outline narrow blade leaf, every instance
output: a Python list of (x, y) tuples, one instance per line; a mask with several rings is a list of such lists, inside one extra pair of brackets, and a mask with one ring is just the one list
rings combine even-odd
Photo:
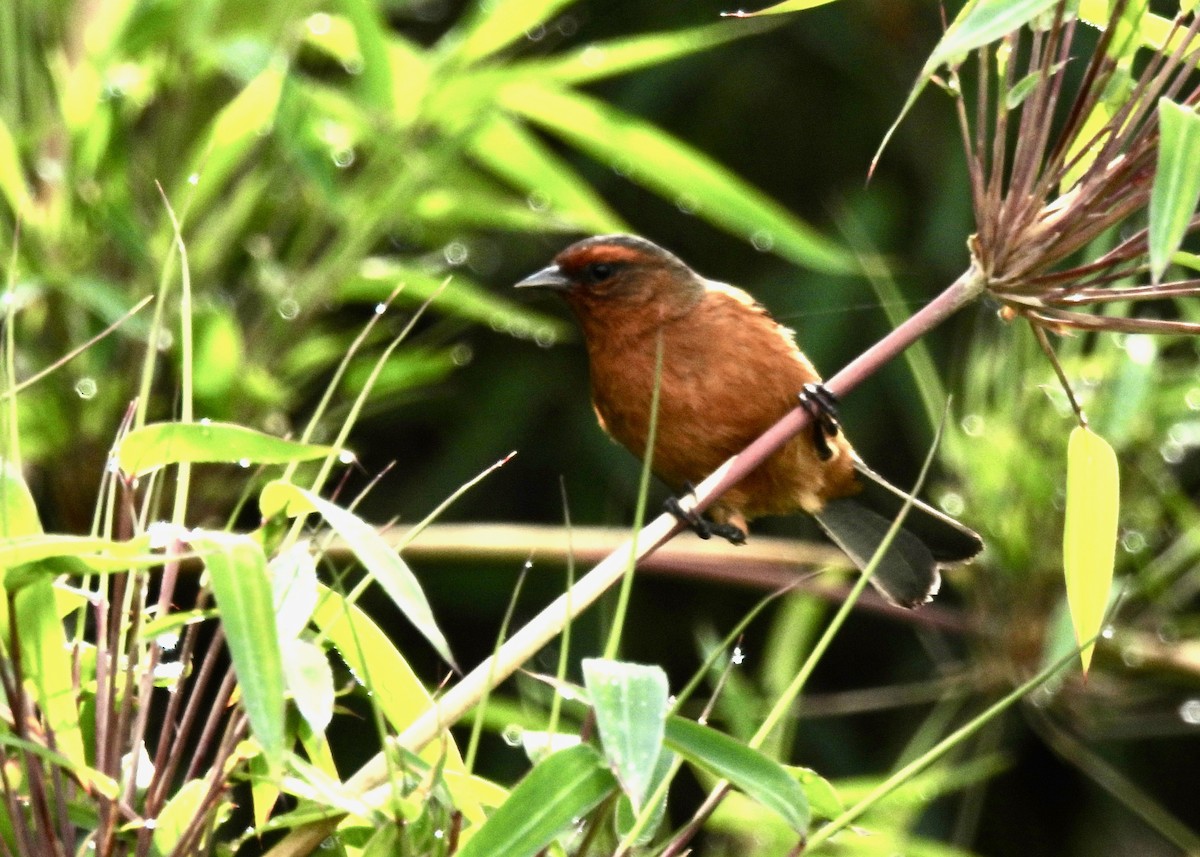
[(261, 546), (249, 536), (222, 532), (196, 531), (190, 537), (191, 546), (200, 553), (206, 566), (241, 694), (242, 704), (248, 716), (252, 733), (262, 748), (265, 759), (273, 772), (281, 771), (285, 745), (285, 680), (273, 606), (273, 594), (267, 576), (267, 562)]
[(1158, 104), (1160, 131), (1157, 168), (1154, 177), (1149, 205), (1149, 245), (1152, 279), (1155, 284), (1159, 282), (1186, 235), (1200, 198), (1200, 117), (1195, 110), (1180, 106), (1163, 97)]
[(118, 463), (123, 471), (132, 475), (141, 475), (167, 465), (188, 462), (259, 464), (278, 464), (322, 458), (331, 452), (333, 448), (286, 440), (235, 424), (214, 422), (188, 423), (154, 423), (131, 432), (122, 440), (118, 452)]
[(727, 780), (752, 799), (776, 812), (798, 833), (805, 834), (810, 822), (810, 808), (803, 789), (784, 767), (761, 753), (722, 733), (681, 717), (673, 716), (666, 723), (666, 745), (693, 763)]
[[(1106, 441), (1086, 428), (1076, 427), (1071, 433), (1068, 446), (1067, 481), (1064, 543), (1064, 566), (1067, 600), (1077, 640), (1081, 644), (1092, 639), (1099, 633), (1108, 602), (1114, 568), (1119, 506), (1119, 480), (1116, 456)], [(1082, 667), (1085, 675), (1090, 665), (1094, 645), (1089, 643), (1081, 653)]]
[(415, 576), (400, 556), (378, 533), (375, 528), (353, 514), (311, 492), (286, 482), (274, 481), (265, 486), (260, 496), (260, 507), (266, 518), (282, 512), (290, 516), (318, 513), (341, 536), (364, 568), (379, 584), (404, 614), (450, 665), (455, 665), (448, 643), (437, 625), (430, 606)]
[(555, 753), (533, 768), (460, 851), (460, 857), (530, 857), (548, 846), (556, 836), (611, 794), (617, 783), (594, 748), (581, 744)]
[(585, 95), (530, 81), (518, 81), (504, 86), (499, 94), (505, 106), (550, 130), (600, 162), (628, 175), (629, 179), (671, 199), (676, 198), (703, 219), (795, 263), (827, 273), (848, 273), (857, 271), (860, 265), (851, 253), (700, 152), (650, 124)]

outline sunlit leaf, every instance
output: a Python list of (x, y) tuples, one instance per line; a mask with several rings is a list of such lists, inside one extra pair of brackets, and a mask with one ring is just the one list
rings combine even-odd
[(1067, 599), (1078, 643), (1086, 645), (1081, 654), (1083, 672), (1087, 673), (1093, 650), (1093, 638), (1099, 633), (1107, 606), (1114, 568), (1119, 506), (1119, 481), (1116, 455), (1103, 439), (1086, 428), (1076, 427), (1070, 435), (1068, 450), (1064, 546), (1064, 565)]
[[(10, 620), (19, 632), (21, 666), (25, 676), (36, 687), (38, 704), (54, 734), (56, 748), (71, 760), (74, 766), (85, 766), (87, 762), (70, 656), (63, 624), (57, 614), (53, 582), (48, 574), (23, 587), (15, 594), (15, 607)], [(10, 628), (4, 627), (4, 647), (8, 648)], [(16, 657), (10, 650), (9, 659)]]
[(164, 561), (161, 555), (151, 553), (150, 540), (146, 536), (124, 542), (101, 538), (53, 534), (39, 534), (19, 538), (0, 540), (0, 568), (11, 569), (57, 558), (77, 559), (81, 565), (74, 571), (61, 564), (54, 566), (53, 574), (70, 573), (85, 574), (91, 571), (107, 571), (159, 565)]
[(1149, 204), (1149, 250), (1152, 279), (1156, 283), (1162, 278), (1175, 252), (1179, 250), (1200, 201), (1200, 133), (1200, 116), (1194, 108), (1182, 107), (1163, 97), (1158, 104), (1160, 131), (1158, 158)]
[(353, 65), (352, 85), (357, 97), (364, 105), (376, 110), (384, 111), (390, 108), (393, 102), (393, 76), (390, 68), (389, 35), (380, 5), (369, 0), (342, 0), (340, 6), (353, 27), (359, 56), (350, 60)]
[[(12, 538), (38, 535), (42, 533), (42, 527), (32, 495), (16, 463), (12, 460), (6, 457), (0, 463), (0, 538)], [(0, 559), (0, 569), (9, 564)]]
[(267, 563), (261, 545), (249, 536), (213, 531), (193, 531), (189, 537), (192, 546), (201, 556), (209, 575), (210, 585), (220, 613), (221, 624), (237, 679), (242, 703), (250, 723), (251, 730), (273, 772), (281, 771), (285, 746), (285, 684), (282, 660), (275, 620), (271, 587), (267, 577)]
[(681, 203), (698, 216), (797, 264), (832, 273), (845, 273), (858, 270), (858, 263), (851, 253), (697, 150), (644, 121), (588, 96), (533, 82), (517, 82), (504, 87), (500, 96), (508, 109), (525, 116), (561, 136), (597, 160), (627, 175), (629, 179)]
[(521, 307), (487, 291), (467, 278), (455, 273), (447, 284), (445, 275), (434, 275), (414, 265), (407, 265), (389, 257), (371, 257), (363, 261), (356, 276), (347, 277), (340, 285), (338, 297), (347, 302), (379, 302), (389, 296), (399, 284), (404, 286), (397, 300), (406, 303), (417, 303), (436, 295), (434, 306), (438, 311), (490, 325), (500, 331), (550, 344), (568, 336), (570, 326), (554, 317)]
[(476, 4), (472, 16), (445, 38), (455, 59), (470, 62), (480, 59), (501, 49), (518, 39), (537, 35), (540, 28), (545, 27), (557, 12), (575, 0), (493, 0), (493, 2)]
[(668, 706), (668, 680), (661, 667), (598, 659), (586, 659), (581, 663), (585, 684), (591, 698), (604, 755), (636, 810), (640, 811), (646, 800), (662, 750), (664, 722)]
[(755, 12), (738, 11), (734, 12), (722, 12), (723, 16), (738, 18), (745, 18), (803, 11), (833, 2), (833, 0), (783, 0), (785, 1)]
[(177, 188), (173, 196), (181, 199), (190, 198), (193, 208), (203, 208), (217, 196), (225, 192), (232, 176), (274, 120), (280, 101), (286, 75), (282, 64), (272, 64), (257, 76), (214, 117), (207, 135), (202, 137), (192, 156), (187, 180), (194, 181), (194, 189)]
[(140, 475), (170, 464), (189, 462), (256, 464), (278, 464), (323, 458), (333, 450), (329, 447), (286, 440), (235, 424), (215, 422), (187, 423), (170, 422), (152, 424), (130, 432), (122, 439), (118, 452), (118, 464), (127, 474)]
[[(432, 698), (408, 663), (385, 632), (355, 604), (348, 602), (337, 592), (322, 586), (319, 600), (312, 619), (323, 635), (334, 647), (353, 675), (363, 686), (370, 689), (372, 703), (377, 704), (388, 725), (397, 733), (401, 733), (433, 704)], [(462, 757), (452, 737), (447, 735), (444, 741), (430, 743), (419, 755), (426, 763), (442, 765), (454, 804), (473, 825), (483, 824), (484, 815), (474, 778), (468, 776)]]
[(30, 194), (16, 145), (7, 124), (0, 117), (0, 193), (7, 201), (10, 208), (23, 216), (28, 216), (33, 213), (30, 204)]
[(152, 840), (156, 853), (162, 855), (170, 854), (196, 818), (201, 814), (203, 804), (210, 791), (208, 783), (203, 779), (194, 779), (185, 783), (175, 791), (155, 819), (154, 831)]
[(448, 663), (455, 665), (448, 643), (438, 627), (430, 606), (415, 576), (398, 554), (380, 535), (376, 529), (348, 511), (311, 492), (286, 482), (274, 481), (265, 486), (260, 496), (260, 506), (265, 518), (282, 512), (291, 516), (319, 513), (344, 541), (365, 569), (380, 585), (396, 605)]
[(308, 723), (315, 734), (323, 734), (332, 719), (335, 691), (332, 671), (324, 650), (306, 639), (290, 639), (282, 645), (284, 675), (287, 687), (300, 713)]
[(483, 122), (473, 132), (468, 140), (469, 150), (474, 160), (484, 165), (499, 177), (524, 191), (529, 206), (548, 208), (558, 217), (580, 230), (600, 233), (624, 231), (625, 225), (588, 183), (563, 159), (523, 126), (505, 117), (498, 115)]
[(718, 731), (678, 716), (672, 716), (666, 721), (666, 745), (690, 761), (727, 780), (749, 797), (778, 813), (795, 831), (804, 834), (810, 822), (810, 810), (803, 790), (797, 781), (778, 763), (754, 749)]
[(845, 805), (834, 786), (827, 780), (811, 769), (802, 767), (795, 768), (790, 767), (786, 769), (792, 773), (800, 784), (809, 803), (812, 814), (817, 817), (829, 819), (835, 818), (845, 810)]
[(545, 848), (561, 833), (586, 814), (616, 788), (616, 781), (600, 756), (592, 747), (582, 744), (553, 754), (537, 765), (518, 784), (459, 853), (459, 857), (531, 857)]
[(762, 23), (733, 25), (725, 22), (660, 33), (653, 33), (591, 44), (559, 54), (514, 63), (511, 67), (514, 72), (535, 75), (540, 79), (572, 84), (585, 83), (658, 65), (763, 31)]

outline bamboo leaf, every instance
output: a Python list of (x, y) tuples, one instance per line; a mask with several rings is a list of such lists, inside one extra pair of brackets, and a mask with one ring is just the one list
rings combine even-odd
[(629, 179), (664, 196), (683, 202), (699, 217), (740, 236), (795, 263), (829, 273), (857, 272), (859, 265), (851, 253), (701, 153), (654, 126), (588, 96), (537, 82), (513, 81), (502, 87), (499, 96), (508, 109), (524, 116), (564, 138), (595, 159), (628, 175)]
[[(73, 766), (86, 767), (86, 758), (77, 697), (73, 680), (72, 664), (63, 624), (58, 617), (52, 575), (46, 574), (22, 587), (15, 595), (15, 605), (11, 620), (19, 638), (19, 655), (22, 670), (36, 689), (39, 708), (44, 712), (48, 726), (52, 729), (56, 748), (71, 761)], [(5, 627), (4, 648), (8, 649), (9, 629)], [(11, 649), (8, 653), (9, 659), (19, 657)]]
[(16, 143), (6, 123), (0, 117), (0, 193), (6, 200), (14, 213), (22, 217), (26, 217), (33, 213), (30, 205), (31, 197), (25, 177)]
[[(1086, 428), (1076, 427), (1070, 435), (1068, 446), (1066, 508), (1063, 554), (1067, 600), (1077, 640), (1082, 646), (1099, 633), (1107, 606), (1114, 568), (1119, 504), (1119, 480), (1116, 456), (1106, 441)], [(1085, 674), (1089, 669), (1094, 644), (1088, 643), (1081, 653), (1082, 667)]]
[(990, 43), (1016, 30), (1053, 7), (1058, 0), (972, 0), (962, 8), (926, 61), (897, 117), (884, 136), (872, 161), (872, 169), (896, 130), (915, 102), (934, 73), (944, 65), (958, 63), (970, 51)]
[[(33, 498), (20, 470), (14, 461), (6, 457), (0, 464), (0, 538), (8, 539), (40, 535), (43, 531)], [(0, 560), (0, 569), (10, 564)]]
[(132, 475), (141, 475), (167, 465), (189, 462), (256, 464), (279, 464), (325, 457), (333, 450), (329, 447), (286, 440), (235, 424), (215, 422), (184, 423), (170, 422), (152, 424), (132, 431), (122, 439), (118, 452), (118, 463), (123, 471)]
[(752, 799), (778, 813), (798, 833), (805, 834), (810, 822), (810, 810), (804, 791), (783, 766), (761, 753), (722, 733), (681, 717), (671, 716), (666, 723), (666, 745), (693, 763), (727, 780)]
[(575, 0), (494, 0), (494, 2), (476, 4), (474, 14), (461, 28), (453, 32), (443, 43), (451, 46), (446, 51), (459, 61), (474, 62), (500, 50), (521, 37), (534, 34), (562, 9)]
[(437, 625), (430, 606), (415, 576), (399, 555), (379, 534), (376, 529), (353, 514), (311, 492), (286, 482), (274, 481), (265, 486), (260, 496), (260, 508), (266, 518), (281, 513), (293, 516), (317, 513), (342, 537), (364, 568), (380, 585), (396, 605), (448, 663), (455, 665), (448, 643)]
[(581, 665), (586, 686), (591, 698), (604, 755), (634, 807), (635, 812), (640, 812), (648, 795), (662, 750), (664, 722), (668, 708), (668, 680), (661, 667), (627, 663), (602, 659), (585, 659)]
[(617, 783), (598, 753), (589, 746), (581, 744), (552, 754), (532, 769), (459, 852), (459, 857), (530, 857), (545, 848), (561, 833), (586, 814), (613, 791)]
[(274, 612), (271, 586), (267, 578), (267, 561), (260, 544), (249, 536), (215, 531), (193, 531), (188, 538), (192, 547), (199, 552), (207, 570), (241, 694), (241, 703), (246, 712), (253, 733), (273, 774), (281, 771), (285, 749), (285, 678)]
[(807, 10), (833, 2), (833, 0), (783, 0), (785, 1), (755, 12), (738, 11), (734, 12), (723, 12), (722, 15), (727, 17), (742, 18), (782, 14)]
[(1163, 97), (1158, 104), (1160, 127), (1158, 158), (1149, 204), (1149, 249), (1152, 279), (1156, 284), (1160, 281), (1175, 252), (1179, 250), (1200, 200), (1200, 117), (1195, 110), (1180, 106)]
[(725, 22), (660, 33), (654, 33), (592, 44), (551, 57), (539, 58), (513, 64), (512, 71), (574, 85), (590, 82), (658, 65), (715, 47), (746, 36), (764, 31), (763, 22), (735, 25)]

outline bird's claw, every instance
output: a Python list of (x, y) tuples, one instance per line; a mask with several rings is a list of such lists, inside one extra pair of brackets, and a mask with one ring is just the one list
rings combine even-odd
[(834, 454), (827, 440), (836, 436), (840, 431), (840, 423), (837, 416), (837, 399), (826, 387), (818, 383), (809, 383), (804, 385), (798, 396), (799, 404), (810, 416), (812, 423), (812, 440), (821, 461), (828, 461)]
[(701, 538), (706, 540), (715, 535), (725, 539), (733, 545), (743, 545), (746, 540), (746, 533), (740, 528), (732, 524), (714, 522), (697, 511), (685, 509), (677, 497), (669, 497), (664, 503), (664, 510), (686, 525)]

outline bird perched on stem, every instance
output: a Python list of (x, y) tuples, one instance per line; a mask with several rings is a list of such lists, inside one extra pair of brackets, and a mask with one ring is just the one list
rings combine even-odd
[[(660, 345), (659, 411), (651, 467), (674, 490), (689, 490), (797, 405), (798, 398), (812, 416), (811, 430), (797, 435), (710, 506), (708, 520), (670, 500), (667, 507), (705, 538), (715, 534), (737, 544), (745, 541), (748, 521), (761, 516), (808, 512), (861, 569), (869, 562), (908, 497), (865, 465), (839, 430), (833, 397), (821, 386), (819, 374), (796, 346), (792, 333), (742, 290), (703, 278), (670, 252), (645, 239), (625, 234), (585, 238), (561, 251), (549, 265), (516, 285), (560, 292), (577, 316), (588, 350), (593, 404), (603, 429), (640, 458), (645, 457)], [(910, 608), (927, 602), (939, 588), (939, 565), (969, 560), (983, 548), (978, 534), (915, 499), (902, 527), (879, 562), (872, 581), (886, 599)]]

